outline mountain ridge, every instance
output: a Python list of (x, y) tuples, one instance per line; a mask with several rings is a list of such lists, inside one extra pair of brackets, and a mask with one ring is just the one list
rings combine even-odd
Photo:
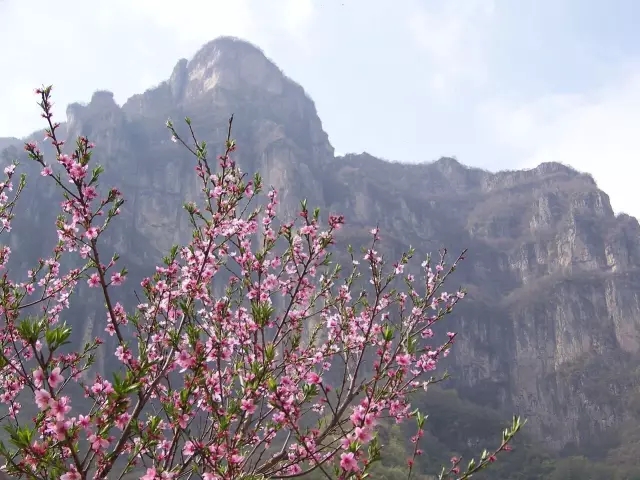
[[(300, 199), (345, 215), (348, 223), (339, 245), (365, 242), (367, 229), (379, 224), (383, 233), (383, 252), (396, 256), (411, 244), (421, 253), (447, 246), (451, 252), (471, 248), (454, 280), (468, 287), (470, 295), (452, 321), (461, 335), (450, 361), (455, 386), (464, 398), (508, 412), (514, 411), (530, 417), (529, 429), (557, 452), (575, 445), (587, 452), (601, 438), (628, 422), (640, 421), (638, 414), (627, 406), (640, 387), (640, 380), (630, 373), (629, 378), (604, 379), (602, 389), (624, 393), (604, 397), (590, 384), (589, 371), (608, 368), (607, 362), (632, 373), (640, 364), (640, 226), (634, 217), (614, 213), (608, 195), (598, 188), (592, 176), (557, 162), (545, 162), (532, 169), (491, 172), (464, 165), (449, 156), (427, 163), (408, 164), (379, 159), (367, 153), (337, 156), (309, 95), (250, 43), (225, 37), (206, 44), (191, 60), (180, 59), (167, 80), (118, 106), (110, 92), (97, 91), (87, 105), (73, 104), (67, 108), (66, 136), (87, 135), (96, 143), (95, 157), (107, 168), (102, 183), (121, 186), (127, 202), (108, 246), (128, 255), (142, 270), (174, 243), (188, 240), (188, 224), (179, 206), (198, 192), (194, 174), (185, 167), (189, 157), (169, 139), (164, 120), (190, 117), (201, 140), (207, 141), (210, 153), (220, 151), (229, 115), (235, 114), (236, 159), (246, 172), (261, 171), (266, 184), (280, 189), (283, 216), (296, 215)], [(51, 204), (53, 192), (28, 186), (25, 198), (28, 217), (52, 223), (53, 211), (38, 212), (42, 204)], [(82, 326), (84, 336), (103, 334), (94, 320)], [(24, 242), (32, 227), (23, 222), (13, 244)], [(24, 166), (35, 184), (38, 172), (28, 164)], [(28, 244), (30, 256), (42, 254), (36, 245)], [(16, 148), (4, 157), (20, 155)]]

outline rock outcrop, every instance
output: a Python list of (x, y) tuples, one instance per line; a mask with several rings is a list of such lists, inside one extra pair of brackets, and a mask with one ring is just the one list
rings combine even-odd
[(19, 146), (21, 142), (18, 138), (12, 137), (0, 137), (0, 151), (12, 146)]
[[(87, 135), (97, 144), (95, 158), (107, 168), (102, 183), (119, 185), (128, 201), (109, 238), (110, 246), (131, 260), (140, 271), (151, 271), (151, 264), (174, 243), (187, 240), (190, 232), (181, 205), (199, 192), (192, 161), (169, 137), (164, 124), (168, 117), (181, 129), (179, 120), (187, 116), (212, 153), (220, 152), (230, 114), (235, 114), (234, 136), (239, 146), (236, 158), (246, 172), (262, 172), (266, 184), (280, 189), (284, 216), (294, 215), (300, 199), (346, 215), (345, 241), (364, 237), (360, 233), (378, 223), (385, 234), (387, 250), (396, 253), (410, 244), (422, 253), (446, 246), (453, 252), (469, 247), (469, 253), (454, 280), (468, 288), (469, 296), (452, 319), (460, 335), (450, 365), (458, 392), (475, 402), (527, 415), (532, 432), (556, 449), (593, 446), (624, 422), (636, 421), (628, 400), (638, 392), (640, 368), (640, 226), (635, 218), (614, 214), (607, 196), (590, 177), (561, 164), (545, 163), (532, 170), (493, 173), (466, 167), (451, 157), (415, 165), (386, 162), (368, 154), (336, 156), (310, 98), (255, 47), (238, 39), (220, 38), (204, 46), (191, 60), (179, 60), (167, 81), (117, 106), (109, 92), (97, 92), (89, 104), (68, 106), (66, 127), (68, 136)], [(42, 255), (41, 238), (30, 232), (54, 221), (54, 191), (42, 187), (34, 169), (24, 199), (30, 221), (19, 225), (14, 242), (24, 258)], [(86, 310), (83, 335), (103, 335), (98, 320)]]

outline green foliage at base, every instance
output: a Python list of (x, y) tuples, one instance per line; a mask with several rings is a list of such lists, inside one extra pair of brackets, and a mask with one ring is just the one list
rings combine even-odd
[[(412, 480), (435, 480), (442, 467), (450, 465), (451, 456), (462, 456), (464, 464), (484, 450), (497, 447), (500, 431), (506, 427), (505, 415), (462, 399), (454, 390), (431, 387), (428, 393), (419, 395), (412, 404), (430, 416), (426, 422), (425, 434), (420, 443), (420, 447), (424, 452), (416, 461)], [(552, 453), (528, 434), (525, 427), (515, 438), (512, 451), (501, 454), (495, 464), (475, 475), (474, 479), (485, 480), (640, 480), (640, 428), (630, 428), (629, 432), (621, 432), (619, 447), (609, 450), (601, 461), (594, 461), (581, 456), (562, 457)], [(390, 422), (380, 424), (379, 437), (382, 448), (382, 459), (371, 468), (371, 478), (382, 480), (407, 480), (407, 461), (411, 456), (413, 445), (409, 440), (415, 433), (415, 426), (410, 422), (400, 425)], [(303, 477), (308, 480), (320, 480), (325, 478), (319, 471)]]

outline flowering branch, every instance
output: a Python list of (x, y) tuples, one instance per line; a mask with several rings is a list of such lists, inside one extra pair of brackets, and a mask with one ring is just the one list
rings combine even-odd
[[(359, 258), (350, 247), (351, 267), (333, 264), (330, 251), (345, 220), (340, 214), (322, 220), (318, 209), (310, 211), (303, 200), (297, 220), (285, 222), (277, 218), (278, 194), (272, 189), (263, 194), (262, 178), (257, 174), (249, 180), (232, 158), (236, 146), (231, 137), (232, 117), (229, 122), (225, 153), (212, 165), (205, 142), (199, 142), (188, 118), (189, 140), (184, 140), (167, 121), (173, 139), (194, 155), (202, 202), (184, 204), (194, 234), (188, 245), (173, 247), (153, 274), (140, 282), (144, 299), (134, 306), (120, 299), (117, 288), (128, 279), (127, 269), (119, 267), (116, 253), (104, 264), (101, 237), (125, 201), (116, 187), (101, 195), (99, 180), (103, 168), (92, 164), (93, 143), (80, 136), (71, 155), (64, 152), (52, 119), (51, 86), (37, 90), (48, 127), (45, 134), (54, 147), (57, 166), (48, 164), (35, 142), (25, 145), (29, 156), (63, 193), (62, 213), (57, 220), (58, 242), (50, 258), (28, 273), (28, 282), (12, 283), (5, 273), (0, 284), (0, 311), (6, 323), (0, 330), (0, 396), (9, 409), (6, 417), (12, 448), (0, 443), (6, 471), (17, 477), (67, 480), (120, 478), (136, 472), (144, 480), (190, 478), (193, 474), (208, 480), (294, 478), (316, 471), (328, 478), (363, 479), (381, 455), (376, 426), (384, 419), (416, 419), (419, 427), (407, 475), (411, 474), (426, 416), (410, 408), (410, 395), (440, 380), (432, 376), (440, 360), (449, 353), (457, 335), (451, 332), (438, 344), (432, 327), (450, 313), (465, 294), (443, 292), (444, 282), (462, 260), (464, 253), (449, 265), (445, 250), (435, 262), (430, 256), (421, 264), (421, 280), (404, 271), (415, 254), (412, 248), (389, 267), (379, 252), (380, 229), (371, 230), (371, 244)], [(97, 338), (75, 353), (60, 353), (72, 330), (60, 320), (80, 279), (102, 294), (106, 316), (105, 330), (116, 342), (114, 357), (120, 364), (110, 381), (99, 375), (85, 385), (101, 339)], [(39, 412), (30, 424), (20, 423), (18, 396), (24, 391), (32, 395)], [(470, 465), (463, 479), (489, 464), (507, 445), (521, 424), (515, 420), (497, 451)], [(0, 184), (0, 221), (6, 230), (24, 179), (11, 203), (2, 195), (7, 184)], [(64, 393), (71, 381), (81, 385), (89, 402), (85, 409)], [(63, 253), (85, 264), (61, 275), (59, 262)], [(42, 305), (40, 316), (21, 318), (20, 312), (32, 305)], [(460, 474), (459, 460), (439, 478)], [(10, 250), (0, 249), (0, 269), (5, 266)], [(15, 165), (4, 171), (11, 181)], [(262, 197), (265, 205), (252, 207)]]

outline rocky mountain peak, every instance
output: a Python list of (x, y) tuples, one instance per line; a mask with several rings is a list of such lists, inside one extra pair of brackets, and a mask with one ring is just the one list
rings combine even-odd
[(468, 169), (468, 167), (459, 162), (456, 158), (450, 157), (441, 157), (432, 164), (442, 170), (451, 171), (457, 170)]
[(13, 137), (0, 137), (0, 152), (6, 148), (7, 148), (11, 146), (19, 145), (21, 143), (20, 139)]
[(175, 98), (186, 99), (198, 97), (217, 88), (234, 91), (249, 89), (256, 89), (269, 94), (281, 94), (287, 81), (282, 72), (274, 63), (270, 61), (260, 49), (248, 42), (232, 37), (219, 37), (203, 46), (190, 61), (184, 59), (180, 60), (174, 69), (169, 82)]
[[(339, 239), (341, 250), (369, 241), (368, 230), (377, 224), (386, 232), (384, 250), (388, 258), (398, 258), (410, 244), (421, 253), (447, 246), (452, 253), (471, 247), (456, 277), (471, 293), (456, 315), (460, 336), (451, 368), (462, 396), (531, 417), (529, 429), (557, 450), (571, 443), (581, 446), (627, 422), (631, 412), (626, 403), (630, 397), (610, 392), (640, 390), (640, 381), (612, 378), (595, 385), (587, 382), (592, 366), (605, 369), (616, 355), (626, 355), (615, 369), (635, 372), (640, 362), (640, 224), (630, 215), (614, 215), (607, 194), (598, 189), (592, 177), (560, 163), (548, 162), (527, 170), (490, 172), (461, 164), (456, 158), (446, 157), (431, 163), (408, 164), (386, 161), (365, 152), (336, 157), (311, 99), (253, 44), (233, 38), (221, 37), (203, 46), (190, 60), (180, 59), (165, 82), (129, 99), (120, 109), (109, 91), (97, 91), (88, 104), (71, 104), (68, 109), (69, 138), (82, 133), (96, 143), (97, 160), (107, 166), (104, 181), (121, 187), (127, 201), (108, 245), (147, 268), (174, 244), (189, 238), (190, 226), (181, 206), (199, 191), (190, 158), (170, 140), (163, 122), (171, 117), (179, 129), (185, 128), (179, 120), (189, 115), (200, 140), (207, 141), (212, 155), (220, 151), (230, 114), (235, 114), (234, 134), (239, 146), (234, 156), (246, 173), (262, 172), (264, 184), (279, 189), (282, 219), (296, 216), (302, 197), (325, 211), (344, 213), (348, 222)], [(30, 222), (15, 243), (28, 258), (46, 255), (38, 228), (54, 221), (56, 210), (42, 207), (59, 204), (53, 192), (34, 187), (23, 198)], [(103, 327), (83, 320), (78, 326), (84, 336), (102, 335)], [(91, 305), (88, 301), (74, 318), (89, 318)], [(0, 139), (0, 145), (18, 143), (15, 139)]]
[(116, 102), (112, 92), (105, 90), (97, 90), (92, 96), (89, 104), (74, 103), (69, 105), (66, 110), (67, 122), (66, 121), (67, 134), (74, 136), (79, 135), (87, 135), (96, 130), (113, 129), (123, 124), (125, 115), (121, 108)]
[(543, 162), (536, 167), (535, 170), (540, 173), (544, 174), (557, 173), (561, 173), (578, 176), (581, 173), (571, 167), (561, 163), (557, 162)]
[[(309, 157), (318, 157), (318, 162), (326, 162), (328, 158), (333, 158), (333, 149), (319, 119), (314, 103), (301, 86), (289, 78), (257, 47), (246, 41), (231, 37), (219, 37), (200, 48), (190, 60), (180, 59), (176, 64), (168, 80), (145, 92), (131, 97), (123, 106), (123, 110), (129, 118), (145, 117), (149, 119), (166, 118), (178, 118), (188, 115), (195, 123), (202, 122), (210, 128), (214, 125), (219, 137), (226, 126), (227, 120), (232, 113), (236, 116), (236, 133), (242, 134), (243, 125), (259, 132), (262, 146), (287, 139), (296, 143), (303, 142), (312, 148), (314, 154)], [(313, 162), (313, 158), (297, 158), (302, 161)]]
[(90, 108), (99, 109), (113, 109), (114, 107), (119, 108), (114, 98), (114, 94), (110, 91), (104, 90), (99, 90), (94, 92), (90, 101), (89, 106)]

